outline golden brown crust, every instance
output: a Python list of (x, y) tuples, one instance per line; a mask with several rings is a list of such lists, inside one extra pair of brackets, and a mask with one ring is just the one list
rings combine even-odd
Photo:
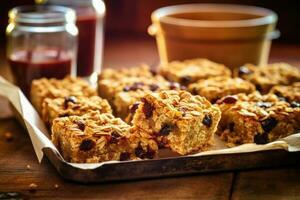
[(206, 59), (200, 58), (196, 59), (195, 59), (180, 61), (175, 61), (171, 62), (168, 64), (160, 66), (160, 74), (162, 75), (168, 80), (180, 83), (184, 85), (189, 85), (187, 84), (193, 83), (199, 80), (206, 79), (212, 77), (223, 76), (230, 77), (231, 75), (231, 71), (226, 67), (222, 64), (216, 63)]
[(297, 82), (293, 84), (288, 86), (275, 86), (271, 89), (270, 93), (275, 94), (278, 98), (280, 100), (286, 101), (290, 103), (295, 103), (293, 104), (299, 103), (300, 105), (300, 82)]
[(61, 98), (63, 97), (53, 99), (49, 98), (46, 98), (43, 103), (42, 110), (42, 118), (44, 122), (50, 126), (51, 126), (52, 122), (55, 118), (62, 117), (71, 116), (75, 115), (76, 116), (80, 116), (88, 113), (94, 111), (98, 111), (101, 113), (112, 113), (111, 107), (110, 106), (107, 101), (107, 100), (101, 98), (97, 96), (89, 97), (81, 97), (67, 96), (69, 97)]
[(211, 102), (213, 103), (217, 101), (219, 99), (223, 97), (228, 95), (232, 95), (240, 93), (245, 93), (247, 94), (255, 91), (255, 86), (249, 82), (239, 78), (221, 77), (214, 77), (205, 80), (201, 80), (195, 83), (189, 85), (188, 90), (193, 94), (202, 96), (206, 98)]
[(247, 64), (241, 67), (234, 72), (235, 76), (238, 76), (244, 79), (249, 81), (255, 85), (257, 90), (258, 90), (262, 93), (268, 93), (270, 89), (274, 86), (279, 85), (287, 85), (300, 81), (300, 70), (286, 63), (273, 63), (275, 64), (271, 64), (263, 66), (256, 66), (251, 64)]
[(42, 104), (45, 98), (49, 98), (51, 99), (59, 97), (74, 96), (78, 97), (79, 96), (85, 96), (87, 97), (96, 96), (97, 94), (96, 90), (91, 87), (88, 83), (82, 79), (69, 76), (68, 76), (63, 79), (60, 79), (62, 80), (52, 78), (50, 79), (43, 78), (36, 80), (33, 81), (31, 87), (31, 101), (32, 103), (39, 113), (41, 113), (42, 109)]

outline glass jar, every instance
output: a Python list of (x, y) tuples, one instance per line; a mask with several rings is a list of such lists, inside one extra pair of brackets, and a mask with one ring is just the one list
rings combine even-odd
[(69, 74), (76, 75), (77, 36), (78, 32), (77, 28), (75, 24), (76, 17), (75, 13), (72, 9), (60, 6), (20, 6), (9, 11), (9, 23), (6, 30), (8, 42), (7, 45), (7, 56), (14, 79), (15, 83), (20, 87), (28, 97), (32, 80), (44, 77), (51, 78), (62, 78)]
[(61, 5), (73, 8), (76, 12), (77, 18), (76, 24), (79, 30), (78, 41), (77, 71), (77, 76), (87, 77), (93, 74), (91, 77), (91, 81), (94, 82), (97, 77), (97, 73), (100, 73), (101, 69), (103, 53), (103, 30), (105, 11), (105, 3), (101, 0), (36, 0), (37, 3), (43, 3), (47, 5)]

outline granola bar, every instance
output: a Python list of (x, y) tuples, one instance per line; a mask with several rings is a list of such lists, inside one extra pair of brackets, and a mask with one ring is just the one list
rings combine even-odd
[(103, 70), (99, 76), (99, 80), (111, 79), (115, 80), (119, 80), (125, 77), (146, 77), (150, 78), (154, 76), (157, 73), (153, 70), (151, 70), (149, 66), (144, 64), (139, 65), (141, 66), (129, 67), (131, 68), (112, 69), (108, 68), (108, 69)]
[(248, 95), (244, 94), (240, 94), (232, 96), (227, 96), (217, 101), (217, 104), (222, 112), (222, 116), (218, 128), (217, 134), (220, 135), (223, 140), (227, 142), (228, 146), (233, 146), (248, 143), (267, 144), (265, 143), (271, 142), (297, 132), (300, 128), (300, 107), (294, 107), (285, 101), (281, 101), (273, 94), (262, 95), (258, 92), (253, 93)]
[(139, 135), (135, 135), (133, 130), (131, 130), (130, 126), (118, 118), (113, 117), (111, 114), (101, 114), (98, 112), (93, 112), (86, 115), (57, 118), (53, 121), (52, 132), (52, 141), (59, 150), (66, 161), (77, 163), (95, 163), (112, 160), (119, 160), (121, 161), (142, 158), (154, 158), (157, 152), (156, 142), (140, 139)]
[(288, 102), (293, 106), (295, 106), (300, 105), (300, 82), (297, 82), (293, 84), (288, 86), (275, 86), (271, 89), (270, 93), (271, 93), (275, 94), (278, 98), (280, 100)]
[(206, 79), (211, 77), (224, 76), (230, 77), (231, 76), (231, 72), (228, 68), (221, 64), (216, 63), (206, 59), (202, 59), (198, 58), (200, 59), (194, 59), (182, 61), (174, 61), (168, 64), (160, 66), (160, 73), (167, 79), (171, 81), (177, 82), (184, 85), (189, 85), (187, 84), (193, 83), (199, 80)]
[(193, 94), (202, 96), (208, 99), (210, 102), (214, 103), (219, 99), (223, 97), (228, 95), (232, 95), (240, 93), (246, 93), (246, 94), (254, 92), (255, 88), (255, 86), (249, 82), (239, 78), (221, 77), (214, 77), (205, 80), (201, 80), (195, 83), (189, 85), (188, 90)]
[(61, 97), (53, 99), (49, 98), (46, 98), (43, 103), (42, 108), (42, 118), (45, 123), (50, 127), (52, 124), (52, 122), (55, 118), (60, 117), (72, 116), (73, 115), (80, 116), (88, 113), (92, 111), (98, 111), (101, 113), (112, 113), (111, 107), (110, 106), (107, 101), (108, 100), (102, 99), (103, 98), (97, 96), (89, 97), (85, 97), (81, 96), (77, 97), (73, 96), (68, 96), (64, 98), (62, 97)]
[(33, 81), (31, 87), (31, 101), (34, 106), (40, 114), (42, 111), (42, 105), (45, 98), (49, 98), (53, 99), (59, 97), (76, 96), (74, 97), (83, 96), (89, 97), (97, 95), (97, 94), (96, 90), (91, 87), (88, 83), (82, 79), (69, 76), (68, 76), (61, 80), (52, 78), (51, 79), (43, 78), (36, 80)]
[(187, 92), (183, 91), (170, 90), (168, 91), (163, 91), (156, 93), (148, 94), (142, 98), (141, 103), (136, 110), (132, 122), (134, 127), (137, 127), (142, 133), (140, 134), (147, 135), (151, 138), (156, 140), (160, 146), (169, 147), (176, 152), (183, 155), (205, 149), (210, 143), (221, 116), (220, 110), (216, 106), (212, 106), (205, 98), (198, 96), (194, 96)]
[(234, 72), (235, 76), (238, 76), (244, 79), (249, 81), (255, 85), (257, 90), (264, 94), (269, 92), (269, 91), (273, 86), (280, 85), (289, 85), (295, 82), (299, 82), (300, 80), (300, 70), (286, 63), (273, 63), (275, 64), (271, 64), (263, 66), (255, 66), (251, 64), (247, 64), (241, 67), (237, 70)]
[(164, 90), (173, 89), (178, 89), (182, 88), (178, 83), (168, 82), (160, 75), (156, 75), (151, 77), (145, 78), (147, 77), (124, 77), (119, 80), (109, 79), (99, 80), (99, 94), (104, 98), (108, 99), (114, 110), (116, 115), (124, 119), (128, 118), (127, 122), (130, 122), (130, 117), (127, 116), (130, 114), (130, 106), (140, 100), (140, 98), (149, 93), (156, 92)]

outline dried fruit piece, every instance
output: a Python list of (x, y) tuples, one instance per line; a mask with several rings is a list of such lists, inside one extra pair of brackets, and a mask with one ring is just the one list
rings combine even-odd
[(94, 141), (90, 139), (84, 139), (81, 143), (79, 147), (80, 150), (83, 151), (88, 151), (94, 148), (96, 145), (95, 141)]
[(77, 101), (77, 100), (75, 96), (67, 96), (69, 97), (65, 97), (64, 104), (64, 108), (67, 109), (68, 107), (68, 103), (73, 103), (74, 105)]
[(230, 122), (228, 125), (230, 131), (233, 132), (234, 130), (235, 123), (234, 122)]
[(189, 84), (192, 79), (190, 76), (184, 76), (180, 78), (180, 83), (184, 85), (185, 85)]
[(233, 104), (237, 102), (237, 98), (234, 96), (227, 96), (223, 98), (220, 102), (221, 103), (229, 104)]
[(76, 123), (78, 127), (81, 131), (84, 131), (85, 130), (85, 126), (84, 122), (80, 121), (76, 121)]
[(268, 133), (269, 132), (274, 128), (275, 128), (278, 122), (275, 118), (271, 117), (269, 118), (268, 118), (262, 121), (261, 124), (264, 131)]
[(153, 92), (159, 89), (159, 86), (156, 84), (150, 84), (149, 87), (152, 92)]
[(159, 135), (166, 136), (170, 134), (170, 133), (174, 128), (174, 126), (170, 124), (164, 124), (160, 130), (159, 133)]
[(130, 153), (126, 152), (122, 152), (120, 155), (120, 161), (125, 161), (130, 159)]
[(268, 137), (267, 133), (262, 133), (264, 134), (256, 134), (254, 137), (254, 142), (257, 144), (264, 144), (268, 143), (269, 140)]
[(132, 106), (131, 104), (130, 111), (133, 115), (134, 114), (138, 107), (140, 103), (141, 102), (138, 102), (134, 103)]
[(142, 102), (144, 103), (142, 110), (143, 108), (143, 112), (145, 115), (146, 119), (150, 118), (153, 114), (154, 109), (155, 109), (153, 105), (150, 103), (144, 98), (142, 98)]
[(180, 84), (176, 82), (170, 82), (170, 84), (169, 88), (172, 90), (180, 88)]
[(209, 115), (205, 115), (202, 121), (203, 124), (208, 127), (211, 127), (212, 123), (212, 117)]
[(145, 159), (145, 152), (141, 145), (139, 143), (139, 145), (135, 150), (135, 155), (138, 157), (143, 159), (144, 157)]
[(113, 143), (117, 143), (118, 141), (121, 137), (121, 135), (115, 131), (111, 133), (110, 141), (108, 142)]

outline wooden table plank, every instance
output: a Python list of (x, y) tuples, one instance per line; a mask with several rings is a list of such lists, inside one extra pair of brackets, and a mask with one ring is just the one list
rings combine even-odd
[(279, 169), (259, 170), (244, 172), (237, 173), (235, 178), (235, 182), (233, 188), (234, 190), (232, 196), (232, 200), (253, 200), (251, 199), (260, 200), (270, 199), (275, 200), (293, 200), (300, 199), (300, 172), (299, 168), (290, 168), (286, 169)]
[[(0, 192), (17, 191), (28, 197), (33, 197), (36, 199), (47, 199), (51, 197), (55, 199), (97, 199), (100, 197), (106, 199), (197, 199), (201, 197), (205, 199), (220, 199), (224, 200), (228, 198), (233, 175), (232, 173), (220, 173), (204, 175), (158, 179), (124, 182), (119, 182), (104, 184), (97, 184), (85, 185), (64, 181), (57, 173), (47, 159), (44, 159), (41, 165), (38, 164), (29, 138), (17, 121), (13, 119), (1, 119), (0, 124)], [(14, 138), (12, 141), (5, 141), (4, 132), (11, 132)], [(29, 192), (29, 184), (34, 183), (38, 185), (37, 191), (34, 193)], [(58, 184), (59, 188), (55, 190), (54, 184)], [(30, 169), (27, 169), (26, 165), (30, 165)]]

